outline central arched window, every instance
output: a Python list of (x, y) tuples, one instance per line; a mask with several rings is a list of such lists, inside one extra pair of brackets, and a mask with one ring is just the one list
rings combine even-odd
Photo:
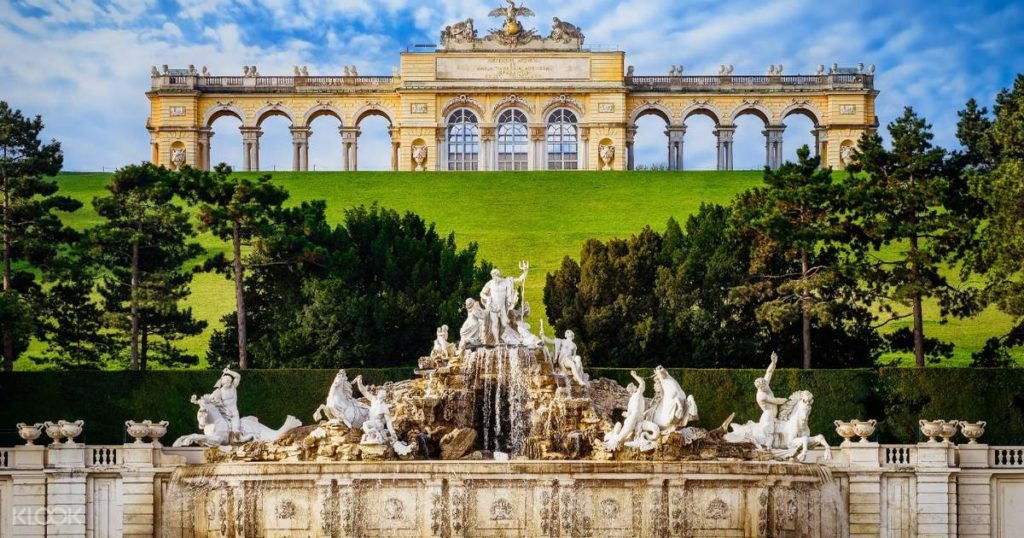
[(448, 133), (447, 137), (448, 155), (448, 170), (460, 171), (465, 170), (478, 170), (479, 164), (480, 142), (480, 135), (477, 116), (469, 109), (460, 109), (452, 113), (448, 121)]
[(578, 169), (579, 156), (578, 151), (579, 133), (576, 114), (567, 109), (557, 109), (549, 116), (546, 134), (548, 165), (549, 170), (574, 170)]
[(524, 113), (516, 109), (508, 109), (499, 116), (496, 136), (498, 155), (497, 170), (528, 170), (528, 138), (527, 119)]

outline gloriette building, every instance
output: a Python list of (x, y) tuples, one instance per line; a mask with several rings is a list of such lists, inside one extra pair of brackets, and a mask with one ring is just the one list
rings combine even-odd
[(383, 116), (390, 124), (392, 170), (632, 170), (637, 118), (653, 113), (666, 122), (668, 168), (684, 169), (687, 119), (699, 114), (714, 121), (719, 170), (732, 170), (735, 119), (748, 113), (764, 122), (766, 166), (777, 167), (782, 160), (786, 118), (799, 113), (811, 119), (816, 151), (830, 167), (842, 168), (860, 134), (877, 128), (873, 69), (820, 66), (813, 75), (784, 75), (782, 65), (770, 66), (766, 75), (735, 75), (730, 65), (711, 75), (684, 75), (682, 67), (673, 66), (665, 76), (634, 75), (624, 52), (589, 50), (580, 28), (555, 18), (546, 37), (522, 22), (534, 13), (511, 2), (490, 14), (504, 21), (481, 38), (471, 18), (444, 28), (438, 50), (401, 53), (401, 67), (389, 76), (362, 76), (351, 66), (341, 75), (319, 76), (297, 66), (292, 76), (264, 75), (254, 66), (245, 67), (241, 76), (214, 76), (205, 69), (153, 69), (147, 130), (151, 133), (152, 162), (175, 168), (185, 164), (209, 169), (214, 120), (229, 114), (241, 120), (243, 169), (260, 170), (261, 123), (270, 116), (283, 116), (291, 122), (294, 170), (307, 170), (311, 121), (324, 114), (340, 120), (338, 146), (346, 170), (358, 170), (357, 152), (361, 122), (369, 115)]

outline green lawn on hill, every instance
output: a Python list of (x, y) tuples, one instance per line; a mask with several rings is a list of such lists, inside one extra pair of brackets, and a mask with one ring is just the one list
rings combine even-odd
[[(291, 192), (291, 203), (319, 199), (326, 200), (329, 221), (340, 224), (345, 208), (376, 203), (401, 211), (414, 211), (435, 224), (442, 235), (454, 230), (459, 245), (478, 242), (480, 257), (491, 261), (506, 273), (516, 273), (518, 260), (527, 259), (532, 264), (526, 292), (537, 316), (543, 316), (542, 291), (545, 275), (556, 268), (565, 256), (578, 257), (582, 243), (589, 238), (604, 239), (634, 235), (646, 224), (661, 232), (670, 216), (682, 222), (704, 202), (727, 204), (741, 191), (761, 183), (762, 172), (708, 172), (606, 172), (460, 173), (322, 172), (274, 172), (274, 180)], [(1003, 334), (1011, 326), (1009, 317), (990, 309), (977, 318), (940, 324), (933, 304), (928, 309), (927, 334), (957, 343), (956, 355), (949, 365), (964, 365), (989, 336)], [(234, 310), (231, 283), (218, 274), (198, 274), (189, 303), (198, 317), (211, 323), (205, 334), (185, 342), (190, 351), (204, 356), (209, 334), (223, 315)], [(86, 206), (65, 219), (72, 226), (81, 230), (100, 221), (91, 206), (91, 200), (102, 193), (110, 174), (96, 173), (59, 175), (61, 192), (81, 200)], [(199, 240), (210, 251), (225, 249), (227, 245), (207, 234)], [(30, 370), (34, 365), (24, 357), (16, 366)], [(432, 335), (423, 335), (426, 343)]]

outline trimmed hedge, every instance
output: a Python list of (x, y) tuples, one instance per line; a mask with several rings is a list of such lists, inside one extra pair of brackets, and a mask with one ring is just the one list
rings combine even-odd
[[(777, 397), (804, 388), (815, 394), (812, 428), (815, 433), (824, 433), (832, 443), (839, 442), (832, 423), (833, 419), (874, 418), (880, 421), (877, 437), (880, 442), (911, 443), (922, 440), (917, 423), (918, 418), (984, 420), (989, 424), (983, 441), (993, 444), (1024, 444), (1024, 369), (887, 369), (876, 370), (778, 370), (771, 384)], [(14, 430), (15, 423), (65, 419), (85, 419), (86, 425), (81, 441), (94, 444), (117, 444), (127, 441), (123, 421), (149, 419), (171, 421), (166, 443), (195, 430), (195, 408), (189, 401), (189, 395), (209, 392), (220, 373), (214, 370), (134, 372), (20, 372), (0, 374), (0, 447), (21, 444)], [(239, 405), (243, 415), (256, 415), (268, 426), (278, 427), (289, 413), (310, 424), (312, 411), (323, 402), (336, 370), (250, 370), (243, 373)], [(758, 419), (759, 411), (754, 402), (753, 382), (764, 370), (669, 369), (684, 388), (696, 397), (703, 427), (714, 428), (731, 412), (736, 412), (735, 422)], [(362, 374), (369, 384), (413, 378), (412, 368), (370, 369), (348, 369), (350, 378)], [(592, 377), (608, 377), (625, 385), (632, 381), (628, 369), (595, 369), (587, 370)], [(651, 369), (638, 369), (638, 374), (649, 377)], [(648, 396), (653, 392), (648, 382)]]

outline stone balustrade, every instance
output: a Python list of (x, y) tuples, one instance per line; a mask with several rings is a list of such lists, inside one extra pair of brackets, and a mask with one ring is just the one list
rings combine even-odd
[[(1019, 536), (1024, 528), (1024, 513), (1015, 508), (1024, 498), (1024, 446), (996, 446), (946, 443), (890, 444), (851, 442), (833, 450), (833, 460), (823, 461), (824, 450), (812, 450), (808, 460), (827, 466), (839, 485), (847, 507), (850, 537)], [(0, 536), (153, 536), (160, 525), (162, 491), (170, 482), (175, 468), (204, 462), (204, 449), (156, 447), (150, 443), (118, 445), (34, 445), (0, 449)]]
[(362, 92), (376, 89), (392, 91), (402, 83), (400, 77), (386, 76), (209, 76), (190, 74), (177, 74), (173, 73), (152, 77), (152, 90), (195, 90), (212, 93), (279, 92), (292, 92), (343, 91), (348, 88)]

